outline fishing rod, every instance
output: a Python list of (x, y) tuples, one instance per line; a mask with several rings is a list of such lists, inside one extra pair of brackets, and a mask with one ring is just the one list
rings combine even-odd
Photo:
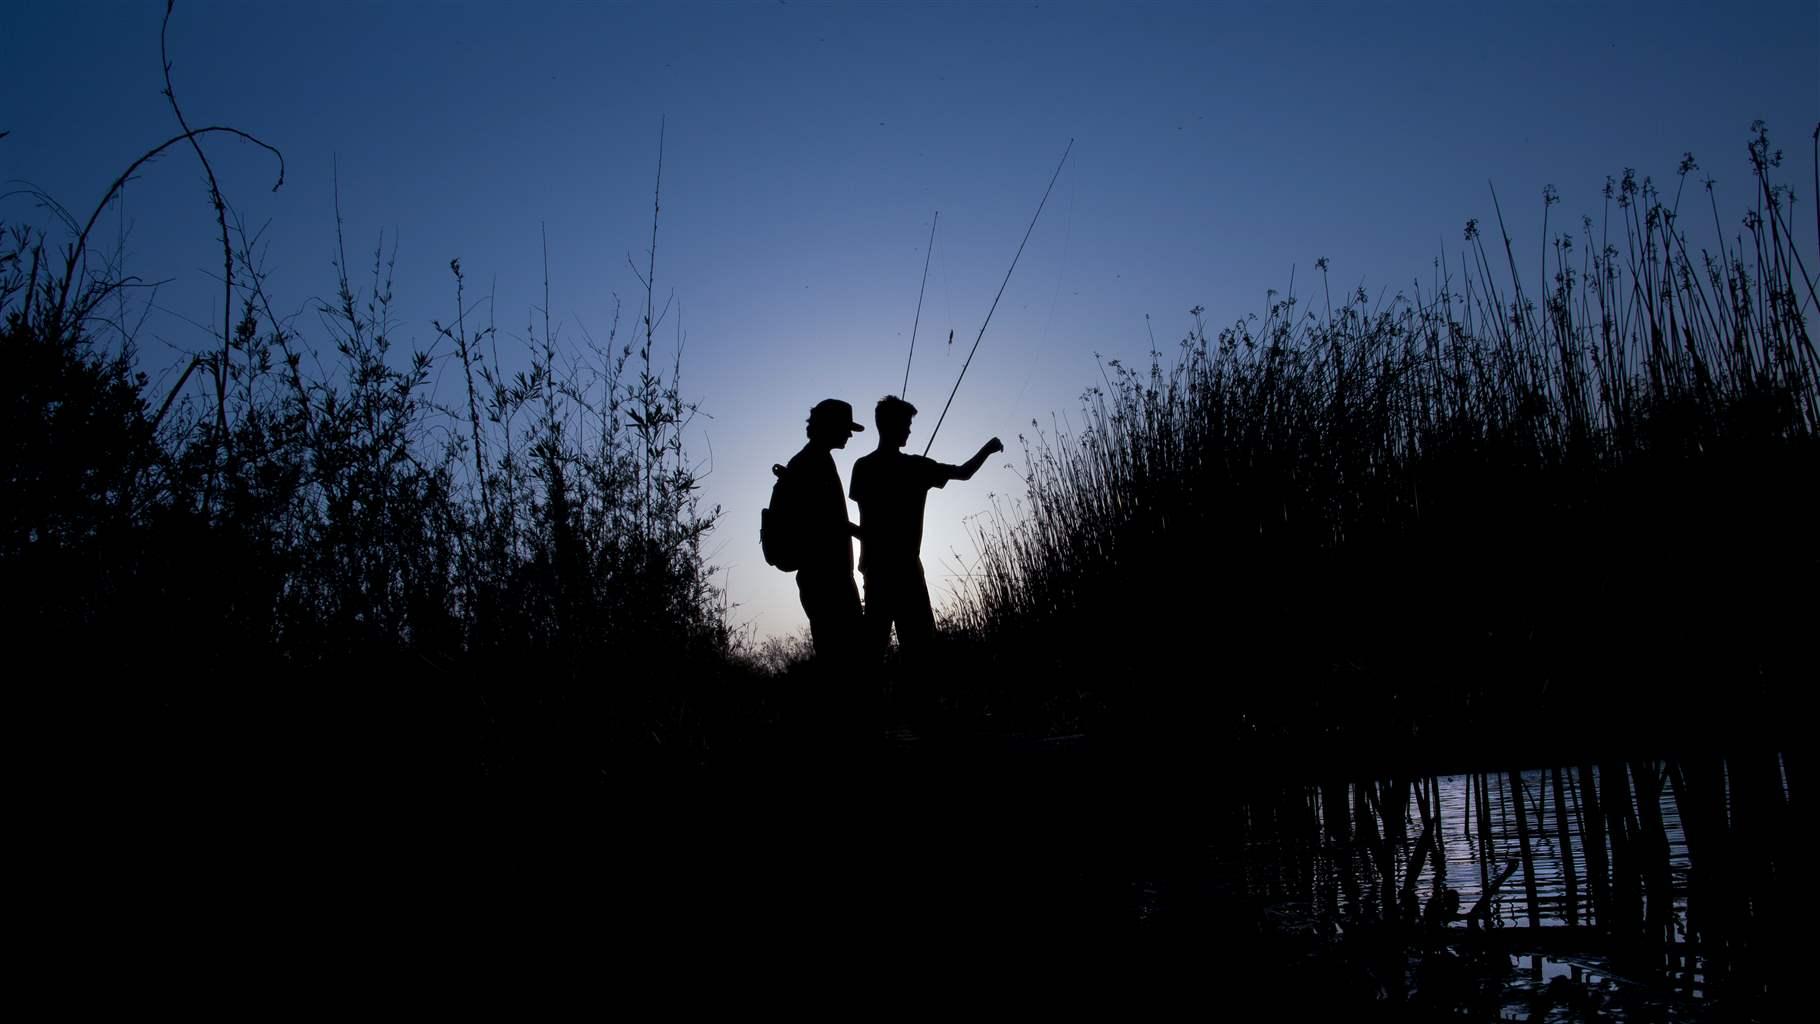
[(909, 355), (906, 362), (906, 369), (903, 387), (898, 395), (907, 400), (907, 386), (917, 333), (917, 329), (920, 324), (920, 311), (923, 301), (936, 226), (939, 221), (939, 209), (934, 213), (928, 245), (926, 249), (926, 256), (915, 317)]
[(1071, 150), (1075, 139), (1071, 138), (1045, 192), (1014, 258), (975, 341), (960, 374), (925, 448), (925, 457), (932, 447), (934, 439), (956, 394), (993, 314), (1014, 271), (1021, 254), (1048, 199)]

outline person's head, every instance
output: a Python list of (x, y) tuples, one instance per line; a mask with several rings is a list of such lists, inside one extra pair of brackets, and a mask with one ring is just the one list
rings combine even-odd
[(853, 408), (846, 402), (831, 398), (822, 401), (811, 409), (807, 422), (806, 433), (811, 441), (831, 449), (844, 447), (854, 431), (864, 431), (863, 426), (853, 421)]
[(900, 449), (907, 441), (910, 432), (912, 418), (918, 413), (915, 406), (896, 396), (888, 395), (880, 400), (875, 409), (875, 421), (880, 432), (880, 444)]

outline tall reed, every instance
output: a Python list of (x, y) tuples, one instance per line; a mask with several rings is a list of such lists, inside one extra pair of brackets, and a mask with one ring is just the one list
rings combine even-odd
[(1734, 699), (1797, 677), (1800, 624), (1815, 612), (1811, 589), (1784, 594), (1781, 582), (1820, 563), (1809, 503), (1820, 468), (1820, 367), (1807, 321), (1816, 285), (1794, 240), (1793, 194), (1771, 178), (1781, 159), (1760, 123), (1747, 144), (1756, 193), (1738, 231), (1727, 238), (1711, 181), (1704, 182), (1717, 236), (1705, 246), (1691, 239), (1681, 211), (1695, 160), (1684, 158), (1672, 196), (1630, 170), (1606, 183), (1603, 216), (1551, 234), (1555, 189), (1543, 192), (1544, 281), (1521, 269), (1508, 237), (1467, 221), (1463, 248), (1437, 258), (1432, 281), (1383, 301), (1360, 289), (1332, 304), (1323, 259), (1319, 308), (1292, 293), (1216, 331), (1198, 306), (1173, 364), (1139, 369), (1108, 361), (1102, 383), (1083, 395), (1083, 425), (1025, 436), (1027, 492), (979, 529), (980, 562), (950, 625), (999, 651), (1003, 665), (1089, 716), (1257, 740), (1295, 733), (1309, 757), (1332, 745), (1397, 752), (1412, 739), (1459, 748), (1489, 739), (1585, 738), (1619, 720), (1628, 735), (1698, 721), (1654, 689), (1650, 675), (1668, 670), (1747, 680)]

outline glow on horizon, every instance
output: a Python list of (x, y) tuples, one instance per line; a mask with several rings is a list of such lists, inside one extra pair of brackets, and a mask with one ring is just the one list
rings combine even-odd
[[(1010, 446), (971, 481), (930, 494), (923, 558), (938, 602), (974, 548), (964, 521), (1021, 495), (1019, 435), (1065, 421), (1100, 375), (1096, 355), (1141, 365), (1153, 343), (1168, 357), (1200, 305), (1214, 327), (1262, 310), (1268, 288), (1313, 294), (1315, 259), (1329, 258), (1335, 290), (1408, 288), (1472, 216), (1491, 222), (1487, 180), (1495, 180), (1519, 255), (1539, 251), (1541, 188), (1558, 186), (1557, 225), (1599, 212), (1601, 184), (1627, 167), (1668, 180), (1684, 150), (1696, 153), (1729, 224), (1748, 201), (1747, 126), (1763, 117), (1790, 158), (1784, 173), (1805, 203), (1820, 62), (1820, 13), (1804, 2), (1762, 5), (1746, 20), (1719, 9), (1449, 5), (1036, 4), (1023, 6), (612, 5), (523, 9), (475, 4), (248, 6), (231, 18), (180, 0), (171, 31), (173, 77), (191, 122), (243, 127), (286, 151), (288, 184), (271, 194), (271, 162), (252, 146), (209, 148), (230, 200), (265, 238), (276, 303), (312, 333), (311, 300), (333, 294), (333, 175), (337, 169), (350, 263), (363, 269), (381, 230), (398, 251), (395, 317), (400, 348), (433, 346), (431, 319), (452, 315), (451, 257), (462, 258), (471, 298), (489, 294), (508, 368), (543, 297), (542, 236), (549, 238), (552, 316), (565, 340), (604, 336), (618, 294), (630, 325), (650, 224), (658, 122), (666, 123), (657, 287), (680, 303), (661, 336), (663, 364), (683, 341), (683, 392), (703, 407), (688, 444), (724, 517), (704, 549), (729, 578), (737, 615), (763, 637), (804, 626), (792, 579), (762, 563), (756, 532), (774, 464), (800, 448), (807, 408), (825, 396), (849, 400), (867, 425), (878, 397), (899, 391), (932, 214), (941, 211), (908, 395), (926, 439), (1067, 139), (1078, 141), (930, 455), (959, 463), (995, 434)], [(81, 216), (134, 156), (174, 133), (156, 54), (161, 4), (15, 4), (3, 25), (12, 73), (0, 90), (0, 177), (43, 187)], [(156, 387), (170, 387), (185, 352), (203, 348), (221, 308), (213, 225), (191, 156), (173, 153), (144, 171), (102, 225), (133, 271), (164, 283), (133, 298), (147, 317), (138, 348)], [(17, 195), (0, 205), (5, 223), (49, 221)], [(843, 475), (875, 443), (870, 429), (835, 457)]]

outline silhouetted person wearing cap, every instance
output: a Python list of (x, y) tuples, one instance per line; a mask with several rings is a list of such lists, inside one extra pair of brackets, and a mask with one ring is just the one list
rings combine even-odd
[(882, 656), (889, 643), (892, 628), (895, 624), (900, 648), (908, 659), (920, 654), (934, 637), (933, 614), (920, 556), (927, 491), (944, 486), (950, 480), (970, 480), (991, 454), (1005, 450), (1001, 440), (992, 437), (966, 464), (955, 466), (900, 451), (908, 439), (916, 407), (896, 396), (886, 396), (876, 405), (875, 418), (880, 434), (877, 450), (858, 459), (853, 468), (850, 495), (859, 505), (862, 531), (859, 568), (865, 579), (865, 633), (869, 656)]
[(838, 663), (852, 659), (862, 634), (862, 607), (853, 575), (852, 539), (860, 535), (859, 527), (851, 522), (832, 450), (845, 447), (853, 432), (865, 429), (854, 421), (850, 404), (830, 398), (812, 408), (807, 423), (808, 444), (789, 461), (786, 472), (792, 478), (796, 520), (800, 527), (801, 558), (796, 577), (801, 603), (810, 622), (811, 636), (818, 658)]

